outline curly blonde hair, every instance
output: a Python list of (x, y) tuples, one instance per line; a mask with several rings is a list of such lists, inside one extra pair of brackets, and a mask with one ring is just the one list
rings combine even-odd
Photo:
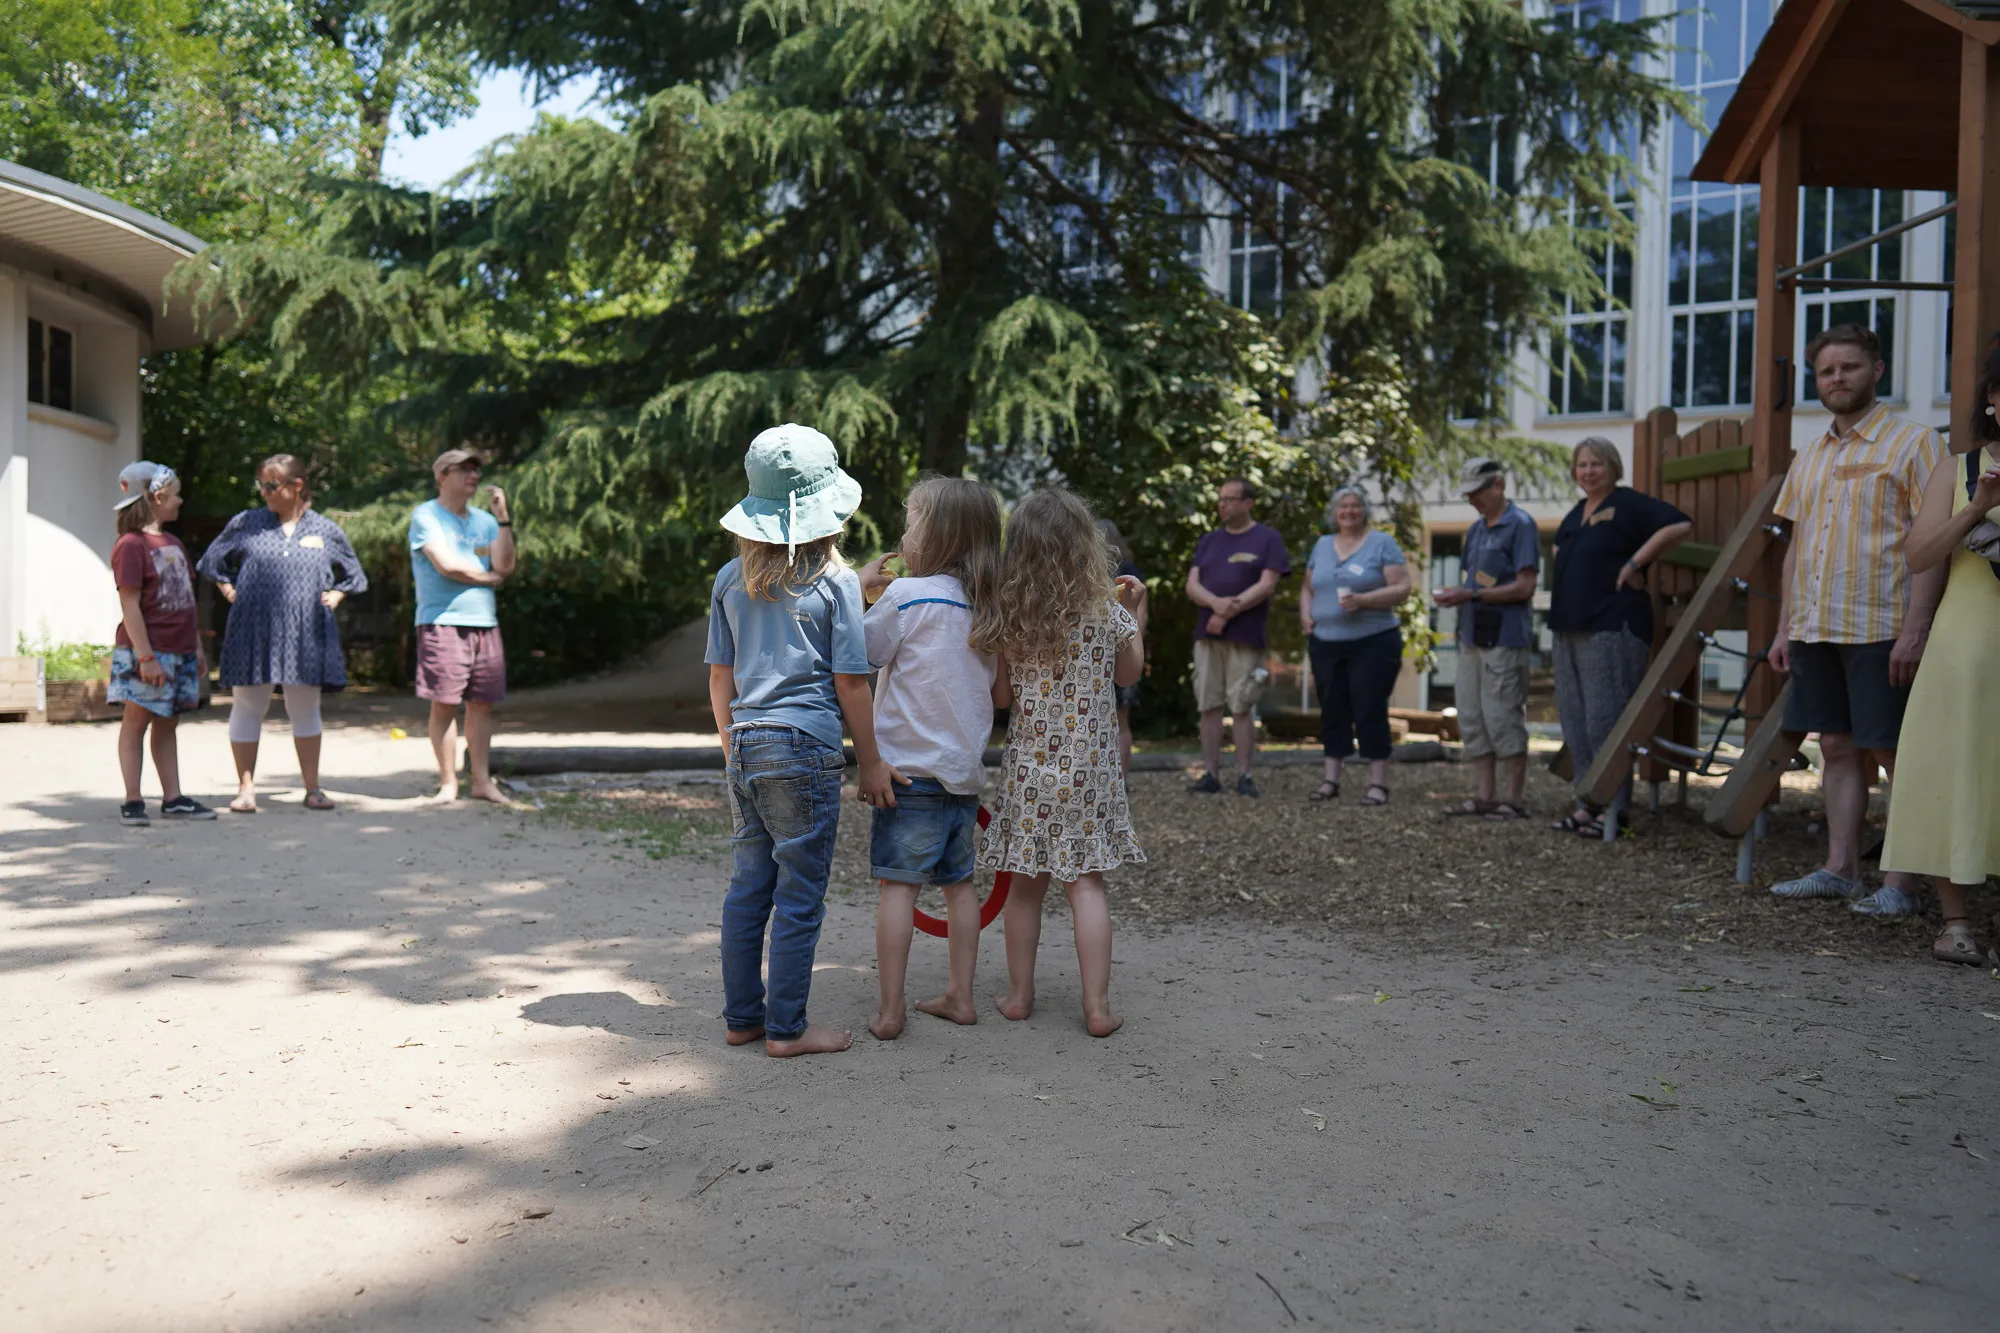
[(781, 589), (802, 590), (830, 572), (848, 567), (838, 548), (839, 535), (835, 534), (798, 545), (791, 554), (785, 546), (737, 537), (745, 589), (751, 597), (779, 601)]
[(1033, 661), (1062, 651), (1078, 621), (1114, 598), (1113, 555), (1086, 502), (1064, 488), (1044, 486), (1017, 504), (1008, 522), (997, 595), (974, 606), (970, 642), (977, 651), (1003, 653), (1014, 661)]

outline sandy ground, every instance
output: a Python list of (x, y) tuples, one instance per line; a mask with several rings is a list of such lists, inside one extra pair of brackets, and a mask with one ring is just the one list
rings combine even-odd
[[(1228, 917), (1121, 929), (1113, 989), (1128, 1026), (1102, 1043), (1080, 1032), (1073, 957), (1056, 918), (1045, 935), (1040, 1013), (961, 1029), (916, 1015), (905, 1039), (813, 1061), (778, 1062), (721, 1044), (715, 922), (726, 871), (708, 839), (656, 860), (626, 834), (502, 810), (421, 808), (426, 748), (359, 724), (328, 736), (336, 815), (309, 815), (282, 794), (258, 817), (128, 831), (117, 826), (109, 728), (0, 729), (0, 989), (9, 1077), (1, 1094), (0, 1325), (30, 1330), (1019, 1328), (1950, 1329), (1985, 1326), (1999, 1297), (1996, 1097), (2000, 979), (1916, 961), (1808, 956), (1654, 939), (1435, 945), (1317, 922), (1300, 930)], [(814, 992), (814, 1017), (860, 1028), (873, 1002), (871, 901), (851, 891), (833, 896)], [(190, 790), (219, 798), (229, 789), (221, 723), (206, 719), (182, 735)], [(912, 991), (942, 983), (942, 943), (918, 941)], [(1405, 873), (1428, 885), (1433, 847), (1413, 836)], [(981, 992), (998, 983), (1000, 939), (987, 933)], [(271, 744), (274, 788), (290, 765)]]

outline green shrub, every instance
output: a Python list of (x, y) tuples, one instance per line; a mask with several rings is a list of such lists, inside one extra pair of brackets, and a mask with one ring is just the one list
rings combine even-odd
[(103, 660), (113, 652), (109, 645), (86, 643), (54, 643), (45, 630), (38, 642), (31, 642), (25, 633), (18, 636), (17, 655), (43, 658), (45, 679), (50, 682), (99, 680), (107, 677)]

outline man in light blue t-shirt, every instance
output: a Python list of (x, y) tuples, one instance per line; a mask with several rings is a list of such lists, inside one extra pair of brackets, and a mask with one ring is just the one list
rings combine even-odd
[(479, 487), (483, 458), (456, 448), (439, 455), (432, 466), (439, 496), (418, 506), (411, 515), (409, 540), (416, 597), (417, 670), (416, 693), (430, 702), (428, 729), (440, 775), (439, 802), (457, 799), (457, 710), (463, 703), (473, 798), (507, 804), (511, 803), (490, 777), (489, 760), (494, 705), (504, 698), (506, 668), (494, 590), (515, 570), (515, 550), (506, 495), (496, 486), (487, 487), (491, 511), (470, 507)]

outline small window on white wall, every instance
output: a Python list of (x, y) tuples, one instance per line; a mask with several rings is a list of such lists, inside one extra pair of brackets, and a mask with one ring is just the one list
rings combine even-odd
[(73, 330), (30, 319), (28, 345), (28, 401), (64, 410), (74, 410), (74, 380), (75, 346)]

